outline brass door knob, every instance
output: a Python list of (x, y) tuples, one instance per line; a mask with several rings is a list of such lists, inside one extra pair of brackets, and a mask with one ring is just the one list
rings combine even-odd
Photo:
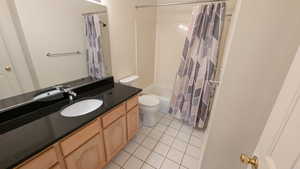
[(7, 71), (11, 71), (12, 70), (11, 66), (5, 66), (5, 68), (3, 68)]
[(256, 156), (250, 157), (244, 154), (241, 154), (240, 159), (242, 163), (249, 164), (251, 165), (253, 169), (258, 169), (258, 157)]

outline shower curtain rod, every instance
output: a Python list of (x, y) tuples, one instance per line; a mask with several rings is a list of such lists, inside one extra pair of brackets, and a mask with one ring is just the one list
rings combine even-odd
[(90, 15), (97, 14), (103, 14), (108, 12), (106, 11), (100, 11), (98, 12), (93, 12), (83, 13), (82, 16)]
[(166, 6), (181, 5), (189, 4), (204, 3), (208, 3), (221, 2), (225, 2), (229, 0), (198, 0), (198, 1), (182, 2), (167, 3), (163, 4), (151, 5), (136, 5), (136, 8), (140, 8), (155, 7)]

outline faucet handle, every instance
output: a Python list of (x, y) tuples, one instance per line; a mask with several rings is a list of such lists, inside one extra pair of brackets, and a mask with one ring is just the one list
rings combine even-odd
[(75, 98), (77, 95), (77, 93), (73, 92), (75, 91), (70, 90), (69, 93), (70, 94), (74, 96)]
[(56, 89), (62, 91), (64, 91), (64, 87), (62, 85), (58, 85), (53, 87)]

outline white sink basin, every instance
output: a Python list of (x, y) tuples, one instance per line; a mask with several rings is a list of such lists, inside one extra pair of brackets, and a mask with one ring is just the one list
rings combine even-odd
[(92, 99), (87, 99), (89, 100), (84, 100), (73, 104), (65, 108), (61, 113), (62, 116), (69, 117), (74, 117), (84, 115), (89, 113), (93, 111), (102, 106), (103, 102), (102, 100)]

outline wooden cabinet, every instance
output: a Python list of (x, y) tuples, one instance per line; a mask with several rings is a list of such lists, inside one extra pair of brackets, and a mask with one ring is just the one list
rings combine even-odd
[(139, 119), (138, 96), (134, 96), (125, 102), (117, 106), (111, 110), (78, 130), (67, 136), (23, 164), (14, 169), (101, 169), (126, 146), (128, 140), (133, 138), (139, 128)]
[(105, 144), (106, 154), (107, 161), (109, 161), (124, 147), (127, 143), (127, 139), (126, 122), (126, 118), (127, 117), (123, 116), (122, 117), (115, 121), (110, 125), (106, 128), (104, 130), (104, 140)]
[(58, 160), (55, 149), (53, 148), (51, 148), (37, 155), (31, 160), (28, 161), (16, 168), (17, 169), (60, 169), (60, 167), (58, 165)]
[(58, 164), (53, 167), (49, 169), (62, 169)]
[(139, 128), (139, 110), (137, 105), (136, 107), (135, 107), (128, 112), (127, 113), (127, 132), (128, 140), (132, 139), (138, 130)]
[(104, 146), (101, 134), (98, 134), (95, 136), (87, 142), (74, 151), (65, 158), (65, 162), (67, 167), (67, 169), (99, 169), (103, 168), (106, 162), (105, 157)]

